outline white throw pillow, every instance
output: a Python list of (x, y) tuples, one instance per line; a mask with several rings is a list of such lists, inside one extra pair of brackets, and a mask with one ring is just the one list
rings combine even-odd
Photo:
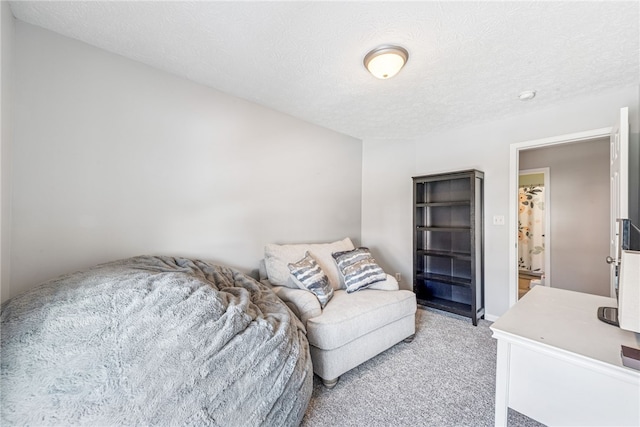
[(341, 283), (340, 274), (337, 266), (332, 256), (332, 252), (340, 252), (354, 249), (354, 245), (349, 238), (330, 243), (310, 244), (288, 244), (284, 245), (272, 244), (265, 245), (265, 265), (269, 281), (274, 285), (298, 289), (298, 285), (293, 280), (287, 264), (294, 263), (305, 256), (305, 252), (309, 252), (327, 276), (332, 288), (336, 290), (341, 288)]
[(394, 291), (399, 290), (399, 285), (396, 279), (387, 273), (386, 280), (376, 282), (370, 285), (367, 289), (377, 290)]

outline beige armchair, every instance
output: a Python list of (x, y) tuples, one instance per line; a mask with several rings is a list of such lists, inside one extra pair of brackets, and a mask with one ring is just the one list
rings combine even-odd
[[(265, 261), (260, 270), (261, 280), (272, 287), (275, 293), (290, 307), (306, 328), (314, 371), (328, 388), (334, 387), (341, 375), (403, 340), (411, 340), (415, 332), (416, 297), (412, 291), (399, 290), (397, 281), (391, 276), (364, 289), (349, 293), (344, 288), (344, 281), (334, 260), (330, 257), (331, 253), (355, 249), (348, 238), (341, 241), (323, 244), (295, 245), (268, 245), (265, 249)], [(326, 274), (333, 289), (333, 296), (323, 309), (314, 293), (301, 288), (287, 277), (288, 263), (296, 262), (309, 251)], [(271, 283), (274, 278), (277, 284)]]

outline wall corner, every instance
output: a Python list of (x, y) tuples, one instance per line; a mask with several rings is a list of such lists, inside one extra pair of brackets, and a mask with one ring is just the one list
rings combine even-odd
[(0, 182), (0, 192), (1, 196), (0, 205), (0, 300), (4, 301), (11, 296), (10, 279), (11, 233), (11, 192), (13, 128), (13, 84), (14, 62), (15, 30), (15, 19), (8, 2), (3, 0), (0, 4), (0, 20), (1, 24), (0, 37), (1, 54), (0, 61)]

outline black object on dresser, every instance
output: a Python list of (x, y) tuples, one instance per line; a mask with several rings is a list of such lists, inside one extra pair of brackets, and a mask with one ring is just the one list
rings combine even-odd
[(419, 304), (469, 317), (475, 326), (484, 315), (483, 195), (484, 173), (477, 170), (462, 171), (415, 177), (413, 178), (414, 192), (413, 254), (414, 258), (413, 288)]

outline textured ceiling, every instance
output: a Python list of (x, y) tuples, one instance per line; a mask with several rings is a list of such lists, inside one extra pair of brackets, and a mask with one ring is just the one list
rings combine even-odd
[[(355, 137), (410, 138), (435, 130), (520, 114), (587, 93), (640, 83), (640, 2), (206, 2), (34, 2), (18, 1), (10, 3), (16, 18), (128, 57), (245, 99)], [(400, 44), (411, 54), (406, 67), (395, 77), (386, 81), (373, 78), (363, 67), (362, 60), (367, 51), (381, 44)], [(536, 89), (539, 95), (531, 102), (519, 102), (517, 95), (525, 89)]]

